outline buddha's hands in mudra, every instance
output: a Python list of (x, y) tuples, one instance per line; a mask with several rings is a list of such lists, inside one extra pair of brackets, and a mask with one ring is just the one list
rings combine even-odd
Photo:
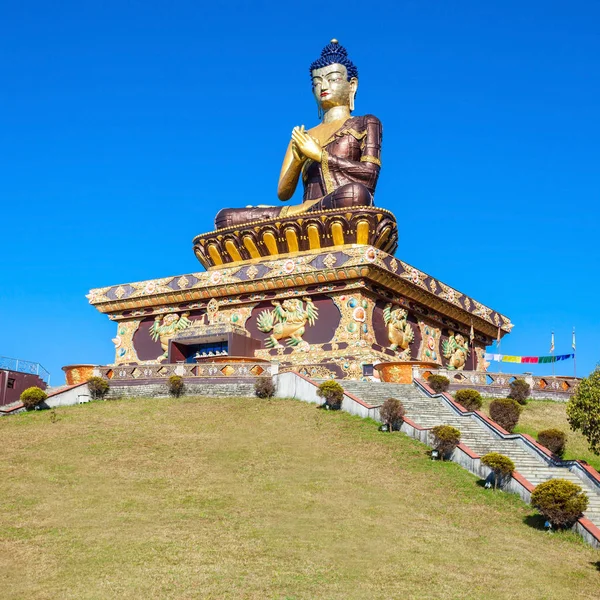
[(308, 158), (316, 162), (321, 162), (322, 158), (322, 149), (320, 143), (306, 132), (303, 125), (300, 127), (295, 127), (292, 132), (292, 148), (295, 158), (303, 162)]

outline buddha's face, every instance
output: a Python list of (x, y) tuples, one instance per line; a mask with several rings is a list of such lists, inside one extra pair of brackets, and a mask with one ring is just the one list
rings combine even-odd
[(313, 70), (312, 74), (313, 86), (313, 93), (317, 102), (323, 110), (328, 110), (335, 106), (350, 106), (350, 98), (356, 91), (358, 83), (357, 78), (352, 78), (348, 81), (346, 67), (340, 64), (333, 64), (328, 66)]

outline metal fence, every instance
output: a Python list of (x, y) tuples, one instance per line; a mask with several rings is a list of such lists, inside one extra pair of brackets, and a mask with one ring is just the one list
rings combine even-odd
[(24, 360), (0, 356), (0, 370), (6, 370), (36, 375), (49, 385), (50, 374), (43, 366), (38, 363)]

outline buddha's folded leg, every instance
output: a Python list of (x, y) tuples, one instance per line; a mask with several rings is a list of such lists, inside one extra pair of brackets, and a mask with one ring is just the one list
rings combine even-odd
[(227, 209), (223, 209), (216, 214), (215, 221), (215, 228), (220, 229), (234, 226), (246, 223), (252, 221), (274, 218), (278, 216), (283, 208), (280, 207), (246, 207), (248, 208)]
[(348, 208), (362, 206), (373, 206), (373, 197), (370, 191), (363, 185), (359, 183), (350, 183), (340, 187), (331, 193), (322, 198), (322, 200), (311, 209), (312, 211), (326, 209)]

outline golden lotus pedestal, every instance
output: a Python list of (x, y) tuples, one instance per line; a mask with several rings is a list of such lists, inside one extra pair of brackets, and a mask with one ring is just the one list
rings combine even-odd
[(373, 207), (358, 207), (356, 208), (315, 211), (294, 216), (282, 217), (250, 222), (197, 236), (193, 241), (195, 255), (206, 269), (217, 268), (250, 260), (265, 258), (273, 258), (288, 254), (295, 255), (300, 252), (352, 245), (362, 245), (371, 246), (392, 254), (397, 246), (397, 227), (394, 215), (386, 210)]
[(380, 363), (374, 367), (379, 373), (381, 381), (388, 383), (408, 384), (412, 384), (414, 380), (413, 371), (413, 367), (438, 369), (440, 364), (431, 362), (417, 361), (404, 361), (400, 362), (394, 362)]

